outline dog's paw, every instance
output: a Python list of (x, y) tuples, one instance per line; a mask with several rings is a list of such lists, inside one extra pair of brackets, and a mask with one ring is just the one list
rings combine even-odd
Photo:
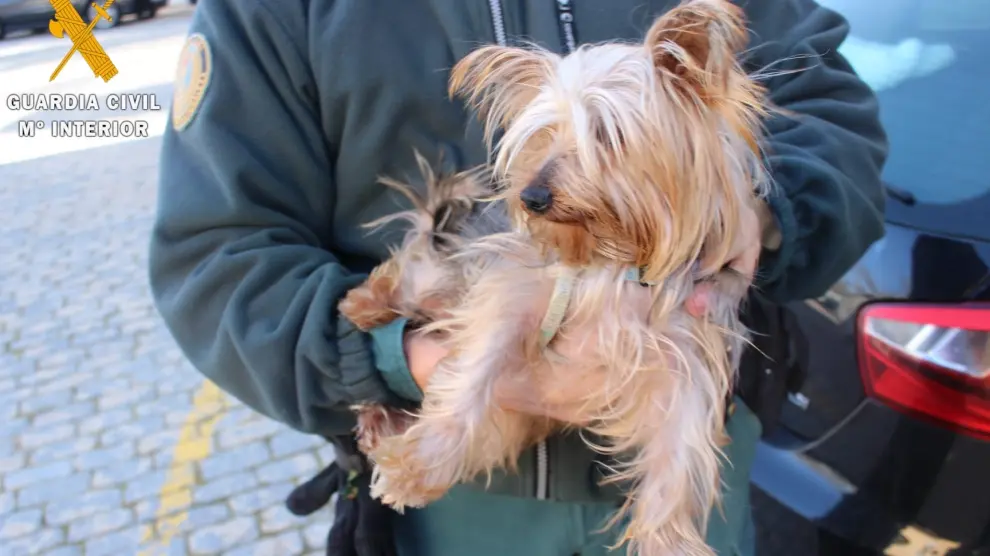
[(377, 473), (371, 487), (371, 496), (400, 514), (407, 508), (421, 508), (440, 497), (434, 497), (428, 496), (407, 481), (398, 478), (399, 482), (393, 482), (397, 479), (394, 475)]
[(358, 447), (364, 454), (369, 455), (374, 453), (383, 439), (402, 435), (412, 424), (415, 420), (415, 416), (405, 411), (394, 409), (380, 405), (374, 404), (354, 407), (357, 415), (356, 435), (358, 443)]
[(442, 497), (446, 492), (463, 478), (464, 468), (460, 455), (454, 446), (457, 442), (457, 435), (439, 435), (420, 424), (415, 424), (402, 435), (379, 439), (378, 445), (372, 452), (371, 458), (375, 464), (375, 472), (372, 482), (372, 495), (393, 508), (410, 507), (421, 507)]
[(375, 468), (371, 484), (371, 495), (399, 512), (408, 507), (419, 508), (443, 496), (446, 489), (438, 490), (426, 484), (426, 467), (408, 454), (396, 453), (405, 451), (398, 447), (388, 445), (400, 443), (392, 439), (382, 439), (374, 453)]
[(389, 271), (391, 265), (387, 262), (374, 270), (366, 281), (361, 285), (350, 290), (338, 305), (339, 312), (363, 332), (393, 322), (399, 315), (393, 308), (392, 300), (396, 284), (392, 275)]

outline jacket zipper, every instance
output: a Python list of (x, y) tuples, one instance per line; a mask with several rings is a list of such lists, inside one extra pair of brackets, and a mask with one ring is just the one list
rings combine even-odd
[(500, 0), (488, 0), (491, 16), (492, 16), (495, 38), (498, 45), (503, 46), (507, 45), (505, 25), (502, 8)]
[[(549, 475), (549, 452), (547, 440), (541, 440), (536, 447), (536, 472), (535, 497), (539, 500), (546, 500), (548, 497)], [(501, 46), (507, 46), (507, 36), (504, 21), (504, 17), (500, 0), (488, 0), (488, 2), (491, 14), (496, 42)]]
[[(550, 440), (546, 439), (539, 442), (536, 448), (536, 476), (535, 495), (538, 500), (546, 500), (549, 496), (549, 475), (550, 461), (548, 444)], [(574, 19), (571, 0), (556, 0), (558, 20), (563, 41), (567, 53), (573, 52), (576, 47), (576, 42), (574, 30)], [(507, 46), (507, 37), (501, 0), (488, 0), (496, 43), (501, 46)]]
[(572, 53), (576, 47), (576, 42), (574, 30), (574, 17), (572, 9), (572, 0), (556, 0), (558, 16), (563, 42), (566, 49), (566, 53)]

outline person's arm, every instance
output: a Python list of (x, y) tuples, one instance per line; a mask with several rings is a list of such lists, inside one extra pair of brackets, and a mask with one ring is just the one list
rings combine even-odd
[[(181, 349), (200, 372), (250, 407), (299, 430), (323, 434), (347, 433), (355, 423), (347, 407), (358, 402), (396, 403), (400, 398), (388, 387), (391, 373), (408, 380), (402, 349), (401, 323), (369, 335), (358, 331), (335, 310), (342, 295), (366, 278), (343, 267), (331, 252), (334, 214), (333, 151), (321, 127), (319, 97), (307, 61), (303, 4), (258, 1), (210, 0), (197, 8), (190, 32), (201, 34), (209, 45), (212, 69), (203, 99), (188, 125), (177, 131), (169, 127), (163, 137), (157, 215), (150, 246), (150, 282), (157, 307)], [(375, 367), (376, 352), (383, 372)]]
[(878, 118), (878, 103), (873, 93), (836, 50), (850, 30), (847, 22), (838, 14), (809, 0), (742, 0), (753, 34), (747, 69), (774, 76), (765, 80), (772, 102), (794, 116), (776, 115), (768, 121), (767, 161), (777, 190), (768, 200), (773, 227), (763, 233), (764, 246), (756, 283), (773, 301), (782, 302), (820, 296), (852, 266), (883, 233), (883, 193), (880, 178), (888, 147), (886, 135)]

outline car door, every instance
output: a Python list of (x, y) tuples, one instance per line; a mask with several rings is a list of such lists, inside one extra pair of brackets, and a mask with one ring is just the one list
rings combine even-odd
[(27, 16), (33, 21), (43, 22), (43, 21), (54, 17), (54, 9), (49, 0), (27, 0), (26, 7)]
[(0, 0), (0, 18), (7, 24), (18, 27), (26, 24), (30, 24), (43, 21), (51, 15), (55, 13), (48, 0)]
[(34, 0), (0, 0), (0, 21), (10, 24), (16, 24), (25, 11), (23, 5)]

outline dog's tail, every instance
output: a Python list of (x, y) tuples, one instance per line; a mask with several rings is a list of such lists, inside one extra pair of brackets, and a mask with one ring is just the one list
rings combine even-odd
[(472, 239), (501, 230), (501, 224), (494, 222), (485, 209), (486, 202), (494, 193), (490, 172), (483, 166), (455, 173), (436, 172), (422, 155), (416, 151), (415, 155), (426, 190), (425, 196), (410, 185), (388, 177), (379, 177), (379, 182), (405, 196), (414, 205), (411, 209), (384, 216), (364, 225), (376, 228), (397, 220), (405, 221), (410, 226), (404, 244), (408, 244), (420, 238), (425, 238), (433, 248), (440, 253), (450, 252), (465, 239)]

